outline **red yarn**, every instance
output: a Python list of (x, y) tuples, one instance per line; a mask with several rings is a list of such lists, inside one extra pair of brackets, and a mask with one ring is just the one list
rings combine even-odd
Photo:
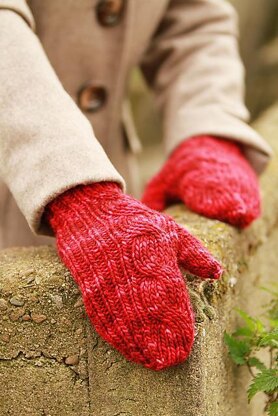
[(184, 361), (190, 353), (194, 337), (194, 318), (184, 278), (179, 270), (178, 263), (190, 272), (204, 278), (219, 278), (222, 270), (220, 265), (194, 236), (176, 223), (168, 216), (152, 210), (130, 196), (123, 194), (117, 184), (105, 182), (85, 186), (81, 185), (61, 195), (48, 205), (45, 215), (56, 235), (58, 251), (61, 258), (80, 288), (86, 311), (97, 332), (128, 359), (155, 370), (159, 370)]
[(181, 143), (172, 154), (161, 170), (147, 185), (143, 196), (142, 201), (151, 208), (162, 211), (168, 204), (182, 200), (188, 208), (207, 217), (220, 220), (241, 228), (248, 226), (252, 221), (260, 216), (261, 211), (259, 186), (257, 176), (242, 152), (240, 145), (228, 140), (206, 136), (202, 136), (189, 139)]

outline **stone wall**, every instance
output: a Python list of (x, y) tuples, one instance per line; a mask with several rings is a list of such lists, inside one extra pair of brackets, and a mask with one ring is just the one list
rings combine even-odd
[(256, 288), (277, 278), (278, 258), (278, 105), (265, 113), (255, 126), (275, 149), (275, 156), (267, 171), (261, 178), (264, 207), (263, 217), (245, 231), (239, 231), (225, 224), (200, 217), (179, 206), (172, 207), (167, 211), (179, 222), (200, 238), (225, 267), (225, 275), (219, 283), (202, 282), (192, 276), (187, 277), (196, 316), (196, 339), (193, 352), (189, 359), (181, 365), (159, 372), (154, 372), (127, 361), (116, 351), (98, 337), (85, 314), (79, 290), (70, 275), (60, 263), (53, 248), (48, 247), (7, 249), (0, 253), (0, 416), (14, 415), (25, 416), (232, 416), (262, 416), (262, 405), (259, 399), (252, 407), (247, 404), (244, 388), (249, 379), (246, 372), (238, 369), (232, 364), (223, 341), (223, 330), (231, 331), (236, 325), (236, 314), (232, 308), (239, 306), (256, 313), (264, 300)]

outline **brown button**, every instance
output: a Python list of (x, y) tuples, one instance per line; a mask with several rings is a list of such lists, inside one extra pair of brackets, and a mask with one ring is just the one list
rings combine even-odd
[(100, 0), (97, 5), (96, 8), (96, 12), (98, 21), (104, 26), (112, 26), (117, 25), (120, 21), (123, 15), (124, 10), (126, 1), (124, 0)]
[(107, 92), (105, 88), (92, 82), (88, 82), (83, 86), (81, 87), (78, 93), (78, 103), (80, 108), (84, 111), (91, 112), (95, 112), (101, 109), (104, 105), (107, 99)]

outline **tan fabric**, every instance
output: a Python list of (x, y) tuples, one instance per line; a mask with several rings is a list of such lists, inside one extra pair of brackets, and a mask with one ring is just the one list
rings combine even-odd
[[(0, 0), (0, 174), (32, 229), (39, 233), (50, 234), (50, 230), (40, 221), (45, 205), (61, 192), (80, 183), (87, 183), (104, 180), (113, 180), (125, 186), (122, 175), (127, 179), (128, 191), (135, 192), (137, 176), (130, 173), (131, 159), (140, 148), (123, 103), (129, 72), (134, 65), (140, 64), (163, 113), (165, 146), (167, 154), (183, 139), (202, 133), (212, 134), (238, 140), (244, 144), (247, 157), (259, 173), (264, 169), (271, 153), (265, 141), (247, 125), (248, 113), (243, 103), (243, 69), (237, 51), (237, 39), (236, 18), (232, 8), (223, 0), (127, 0), (122, 20), (112, 28), (100, 25), (96, 13), (98, 0), (45, 0), (30, 0), (28, 8), (24, 0)], [(88, 81), (104, 86), (107, 92), (107, 102), (98, 112), (82, 114), (76, 105), (79, 89)], [(8, 203), (12, 198), (5, 186), (1, 185), (1, 211), (0, 246), (15, 244), (19, 241), (15, 230), (12, 237), (7, 237), (12, 219), (21, 217), (14, 203)], [(27, 244), (32, 238), (25, 231)], [(6, 211), (11, 205), (13, 213)]]
[(34, 19), (30, 10), (25, 0), (1, 0), (0, 5), (0, 9), (10, 10), (19, 14), (29, 25), (34, 31), (35, 29), (35, 24)]
[(221, 0), (177, 0), (171, 2), (167, 11), (142, 61), (142, 69), (151, 87), (153, 87), (158, 105), (163, 113), (164, 134), (166, 153), (171, 152), (177, 144), (186, 138), (202, 134), (209, 134), (236, 140), (246, 145), (245, 150), (246, 155), (258, 173), (262, 172), (265, 167), (271, 151), (268, 144), (250, 127), (246, 123), (249, 118), (249, 114), (244, 104), (244, 68), (238, 53), (238, 24), (235, 12), (228, 2)]

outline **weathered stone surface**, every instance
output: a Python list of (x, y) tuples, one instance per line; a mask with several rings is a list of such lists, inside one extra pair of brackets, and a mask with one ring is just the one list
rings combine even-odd
[[(79, 291), (71, 277), (58, 260), (55, 251), (47, 247), (36, 249), (15, 249), (2, 251), (0, 255), (0, 298), (8, 300), (15, 294), (24, 300), (24, 307), (19, 307), (8, 302), (1, 301), (0, 316), (0, 412), (1, 416), (11, 415), (28, 416), (36, 416), (43, 415), (51, 416), (78, 415), (85, 416), (89, 415), (89, 401), (87, 359), (86, 338), (86, 326), (84, 310), (73, 307), (79, 296)], [(78, 356), (79, 360), (73, 359)]]
[[(252, 407), (247, 404), (244, 387), (248, 381), (248, 374), (236, 368), (227, 355), (223, 340), (223, 330), (231, 331), (236, 324), (235, 306), (241, 306), (255, 313), (259, 310), (262, 300), (254, 288), (277, 278), (278, 258), (277, 254), (278, 238), (278, 106), (263, 116), (256, 126), (274, 147), (276, 156), (261, 180), (264, 203), (264, 216), (246, 231), (239, 231), (225, 224), (200, 217), (179, 206), (172, 207), (169, 212), (180, 223), (201, 239), (204, 243), (225, 266), (225, 275), (220, 282), (212, 283), (187, 276), (196, 315), (196, 340), (192, 356), (183, 364), (161, 372), (154, 372), (127, 361), (116, 351), (98, 337), (85, 314), (79, 291), (69, 274), (60, 263), (53, 248), (8, 249), (0, 252), (0, 397), (1, 415), (37, 416), (41, 415), (56, 416), (72, 415), (93, 416), (262, 416), (262, 404), (258, 401)], [(9, 299), (16, 295), (25, 301), (23, 306), (10, 305)], [(47, 317), (36, 323), (31, 317), (35, 315)], [(17, 314), (17, 319), (11, 319), (11, 314)]]

